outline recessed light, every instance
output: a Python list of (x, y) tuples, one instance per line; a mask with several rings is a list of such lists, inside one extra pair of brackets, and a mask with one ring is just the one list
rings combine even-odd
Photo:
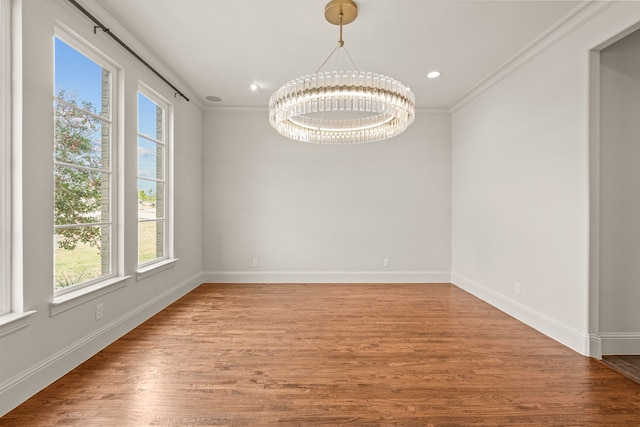
[(432, 79), (439, 77), (442, 74), (438, 71), (432, 71), (427, 74), (427, 78)]
[(212, 102), (221, 102), (222, 100), (223, 99), (217, 96), (206, 96), (205, 99)]
[(250, 86), (250, 89), (253, 91), (257, 91), (260, 87), (260, 85), (256, 83), (252, 83)]

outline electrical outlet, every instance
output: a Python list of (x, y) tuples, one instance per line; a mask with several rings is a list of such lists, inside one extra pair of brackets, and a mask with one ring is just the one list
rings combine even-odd
[(516, 282), (514, 286), (514, 293), (519, 296), (521, 295), (521, 284), (517, 282)]
[(259, 265), (259, 259), (257, 258), (253, 258), (252, 263), (252, 267), (258, 267)]
[(386, 267), (390, 267), (390, 259), (388, 258), (384, 258), (383, 261), (383, 266)]
[(100, 320), (103, 316), (104, 313), (103, 308), (103, 304), (101, 303), (96, 305), (95, 315), (95, 319), (98, 320)]

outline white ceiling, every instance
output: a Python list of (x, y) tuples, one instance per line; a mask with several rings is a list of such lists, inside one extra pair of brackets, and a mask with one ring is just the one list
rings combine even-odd
[[(270, 94), (289, 80), (315, 72), (337, 44), (339, 28), (324, 20), (324, 8), (328, 0), (99, 0), (100, 4), (170, 66), (206, 105), (227, 106), (267, 106)], [(411, 87), (415, 94), (417, 107), (428, 108), (448, 107), (465, 95), (538, 36), (567, 16), (581, 1), (492, 1), (356, 0), (360, 9), (356, 21), (344, 27), (345, 46), (359, 69), (388, 75)], [(333, 66), (325, 66), (322, 71), (350, 69), (348, 59), (342, 54)], [(425, 78), (426, 73), (435, 69), (443, 72), (440, 78), (432, 80)], [(221, 103), (213, 103), (203, 100), (208, 94), (223, 98)], [(253, 81), (260, 85), (258, 92), (252, 92), (249, 87)]]

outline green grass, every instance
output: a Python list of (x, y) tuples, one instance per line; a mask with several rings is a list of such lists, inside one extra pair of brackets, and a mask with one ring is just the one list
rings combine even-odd
[(142, 222), (138, 224), (139, 241), (138, 256), (138, 263), (143, 263), (154, 259), (158, 257), (156, 253), (156, 222)]
[(99, 248), (89, 246), (88, 244), (78, 244), (75, 249), (71, 250), (63, 249), (55, 249), (55, 273), (54, 280), (56, 289), (62, 288), (85, 281), (93, 279), (101, 275), (101, 260)]
[[(74, 250), (58, 249), (55, 250), (55, 273), (54, 278), (55, 288), (59, 289), (86, 281), (94, 279), (101, 276), (101, 262), (100, 249), (96, 247), (92, 247), (87, 244), (78, 244)], [(156, 253), (156, 222), (141, 222), (138, 229), (140, 238), (138, 262), (143, 263), (157, 258)]]

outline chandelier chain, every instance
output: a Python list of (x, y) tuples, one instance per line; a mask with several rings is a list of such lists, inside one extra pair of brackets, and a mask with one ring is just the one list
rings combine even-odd
[(334, 54), (340, 47), (338, 44), (331, 52), (329, 55), (315, 72), (317, 74), (325, 65)]
[(355, 70), (359, 72), (359, 70), (357, 66), (351, 57), (351, 56), (346, 48), (347, 47), (343, 47), (343, 49), (345, 52), (350, 61), (353, 66)]
[[(343, 49), (352, 65), (354, 66), (355, 71), (359, 71), (358, 67), (353, 60), (350, 54), (344, 45), (343, 34), (343, 15), (344, 14), (340, 13), (339, 18), (339, 40), (337, 45), (331, 52), (325, 60), (315, 72), (316, 73), (320, 72), (320, 71), (337, 51), (340, 49)], [(336, 59), (337, 61), (337, 54)]]

